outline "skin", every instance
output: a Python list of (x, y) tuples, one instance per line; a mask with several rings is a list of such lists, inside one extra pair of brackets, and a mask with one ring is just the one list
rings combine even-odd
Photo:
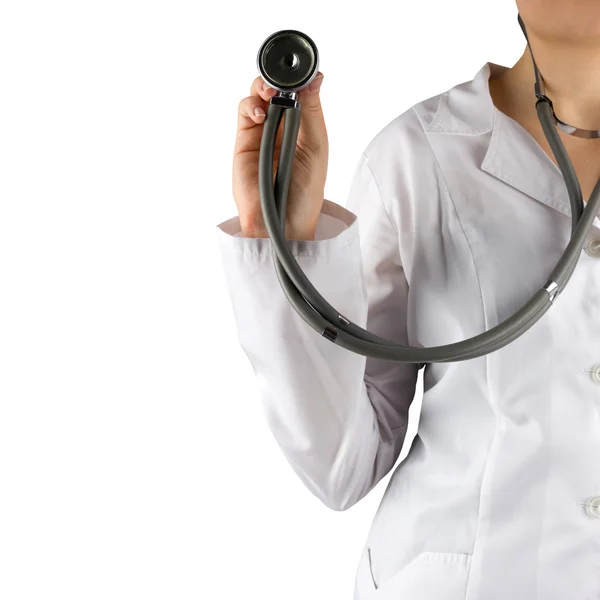
[[(586, 129), (600, 129), (600, 2), (596, 0), (516, 0), (517, 8), (525, 25), (536, 63), (544, 81), (546, 95), (552, 100), (556, 115), (566, 123)], [(496, 107), (522, 125), (534, 138), (557, 165), (551, 149), (545, 137), (535, 109), (536, 98), (534, 92), (535, 74), (530, 52), (524, 39), (524, 51), (517, 63), (500, 76), (489, 80), (490, 93)], [(570, 157), (580, 182), (584, 201), (587, 201), (600, 175), (600, 138), (585, 139), (575, 137), (558, 130), (559, 135)]]

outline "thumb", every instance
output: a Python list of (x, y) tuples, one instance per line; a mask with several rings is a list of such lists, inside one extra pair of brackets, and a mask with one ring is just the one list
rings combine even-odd
[(319, 92), (323, 79), (323, 74), (319, 71), (309, 85), (309, 86), (301, 90), (299, 94), (301, 98), (302, 105), (306, 107), (311, 111), (321, 111), (321, 106)]
[(303, 115), (299, 135), (307, 140), (318, 142), (323, 134), (324, 124), (324, 119), (320, 96), (320, 90), (324, 75), (319, 71), (310, 84), (306, 87), (299, 91), (299, 95), (298, 99), (301, 105), (302, 115)]

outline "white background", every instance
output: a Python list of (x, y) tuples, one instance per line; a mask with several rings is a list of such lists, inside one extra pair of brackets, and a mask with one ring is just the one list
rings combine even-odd
[[(325, 197), (344, 205), (353, 168), (361, 152), (376, 133), (409, 106), (472, 78), (488, 59), (511, 67), (525, 49), (514, 0), (398, 2), (229, 2), (105, 0), (101, 2), (7, 0), (0, 5), (0, 598), (4, 600), (173, 599), (350, 600), (360, 551), (389, 476), (349, 512), (331, 512), (304, 488), (280, 453), (263, 420), (252, 368), (240, 347), (216, 242), (215, 225), (237, 214), (231, 190), (231, 166), (238, 107), (256, 76), (256, 53), (263, 40), (278, 29), (293, 28), (306, 32), (317, 44), (325, 77), (321, 92), (331, 147)], [(410, 413), (416, 421), (420, 407), (420, 390)], [(401, 459), (415, 433), (413, 421)]]

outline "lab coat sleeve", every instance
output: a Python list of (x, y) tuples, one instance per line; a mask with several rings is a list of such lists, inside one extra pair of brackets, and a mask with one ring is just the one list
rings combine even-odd
[[(355, 354), (329, 341), (311, 327), (296, 313), (282, 290), (273, 265), (269, 238), (241, 238), (238, 216), (217, 225), (217, 235), (240, 344), (253, 368), (268, 426), (289, 463), (308, 489), (332, 510), (345, 510), (358, 502), (388, 473), (398, 458), (406, 433), (409, 407), (414, 397), (418, 368), (415, 364), (386, 361)], [(358, 325), (392, 342), (406, 344), (406, 314), (408, 287), (399, 255), (398, 236), (389, 218), (364, 152), (355, 169), (346, 208), (325, 199), (314, 241), (286, 240), (293, 254), (313, 285), (337, 311)]]

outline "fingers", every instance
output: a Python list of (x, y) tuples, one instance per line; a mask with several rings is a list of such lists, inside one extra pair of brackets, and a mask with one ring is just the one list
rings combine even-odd
[(263, 86), (263, 81), (261, 77), (257, 77), (252, 83), (249, 96), (245, 98), (239, 103), (238, 114), (238, 131), (248, 129), (264, 122), (269, 101), (278, 91), (268, 85), (265, 90)]
[[(261, 76), (257, 76), (252, 82), (249, 96), (241, 100), (238, 107), (237, 151), (254, 149), (257, 143), (256, 135), (251, 130), (264, 123), (271, 98), (279, 92), (265, 83)], [(323, 79), (323, 73), (319, 71), (310, 85), (299, 92), (299, 99), (302, 104), (304, 113), (306, 115), (299, 133), (299, 141), (309, 147), (317, 148), (323, 145), (323, 141), (326, 137), (324, 119), (320, 99), (319, 84)], [(282, 136), (282, 130), (281, 125), (278, 129), (276, 145), (280, 143)]]
[(251, 86), (250, 93), (251, 96), (259, 95), (261, 98), (267, 102), (278, 92), (278, 91), (264, 83), (264, 82), (261, 76), (256, 77)]
[(252, 128), (259, 124), (263, 123), (266, 115), (264, 103), (260, 99), (255, 96), (251, 96), (245, 98), (240, 101), (238, 109), (238, 132)]

